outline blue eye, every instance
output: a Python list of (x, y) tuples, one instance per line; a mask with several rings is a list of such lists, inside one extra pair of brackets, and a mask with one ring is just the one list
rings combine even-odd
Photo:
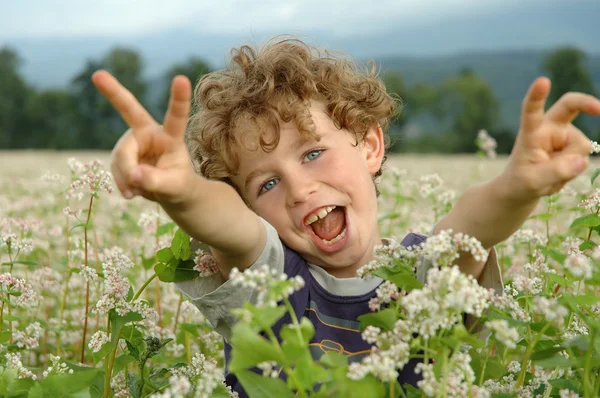
[(309, 161), (311, 161), (319, 157), (322, 152), (322, 150), (313, 150), (306, 154), (305, 157)]
[(271, 179), (267, 181), (261, 186), (261, 188), (259, 194), (271, 190), (278, 182), (278, 180), (276, 179)]

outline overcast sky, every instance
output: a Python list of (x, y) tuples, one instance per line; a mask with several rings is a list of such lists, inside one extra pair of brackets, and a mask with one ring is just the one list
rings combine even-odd
[(376, 32), (389, 28), (390, 24), (417, 25), (429, 23), (436, 19), (460, 15), (493, 12), (494, 8), (507, 7), (519, 0), (291, 0), (104, 0), (100, 1), (82, 0), (0, 0), (0, 41), (26, 37), (45, 38), (84, 36), (111, 36), (144, 34), (169, 29), (194, 27), (197, 31), (222, 34), (235, 34), (273, 30), (301, 30), (322, 31), (334, 35), (357, 35)]

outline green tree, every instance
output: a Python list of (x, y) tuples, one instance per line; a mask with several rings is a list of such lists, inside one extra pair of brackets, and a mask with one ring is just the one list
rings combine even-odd
[(88, 60), (83, 70), (72, 80), (71, 91), (76, 100), (80, 135), (77, 141), (81, 147), (88, 148), (109, 149), (113, 147), (116, 142), (126, 129), (126, 125), (121, 119), (119, 115), (110, 104), (97, 90), (91, 81), (92, 74), (99, 69), (106, 69), (118, 79), (143, 105), (147, 105), (146, 101), (147, 85), (142, 76), (143, 63), (140, 55), (135, 50), (124, 48), (115, 48), (110, 51), (100, 60)]
[[(574, 47), (567, 46), (559, 48), (550, 53), (544, 58), (543, 65), (543, 69), (548, 73), (552, 83), (551, 91), (548, 100), (548, 106), (557, 101), (562, 95), (570, 91), (576, 91), (591, 94), (595, 93), (593, 81), (587, 67), (587, 58), (584, 52)], [(585, 120), (580, 116), (573, 122), (577, 127), (585, 131)]]
[(67, 91), (54, 89), (36, 93), (30, 96), (27, 106), (27, 128), (29, 132), (30, 138), (27, 145), (32, 148), (47, 148), (58, 149), (77, 148), (78, 132), (76, 109), (74, 98)]
[(95, 60), (88, 60), (83, 70), (72, 79), (70, 90), (75, 101), (76, 107), (76, 122), (77, 132), (74, 138), (75, 145), (80, 148), (99, 148), (103, 140), (101, 136), (110, 130), (109, 115), (106, 114), (107, 108), (104, 102), (105, 100), (92, 83), (91, 78), (92, 74), (96, 71), (103, 68), (102, 62)]
[(27, 85), (24, 79), (20, 74), (19, 69), (21, 65), (21, 61), (16, 50), (9, 47), (0, 48), (0, 148), (13, 148), (26, 146), (29, 135), (25, 129), (23, 124), (27, 116), (25, 112), (26, 105), (28, 98), (32, 91)]
[(176, 64), (167, 71), (164, 76), (165, 89), (160, 98), (158, 106), (158, 112), (165, 112), (168, 106), (168, 102), (170, 97), (170, 86), (173, 78), (178, 75), (186, 76), (192, 83), (193, 88), (202, 76), (212, 71), (212, 69), (206, 61), (197, 57), (191, 57), (185, 62), (180, 64)]
[(439, 90), (436, 113), (442, 122), (446, 124), (457, 137), (454, 150), (458, 152), (472, 152), (476, 151), (475, 139), (479, 130), (484, 129), (492, 130), (499, 119), (499, 102), (488, 82), (478, 77), (469, 69), (463, 69), (459, 75), (448, 79), (443, 83)]

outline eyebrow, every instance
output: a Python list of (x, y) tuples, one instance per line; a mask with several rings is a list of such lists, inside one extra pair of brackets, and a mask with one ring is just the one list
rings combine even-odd
[[(265, 172), (265, 168), (259, 168), (254, 170), (246, 177), (244, 187), (245, 191), (248, 191), (249, 186), (251, 181), (259, 175)], [(292, 150), (296, 151), (306, 144), (308, 142), (312, 140), (312, 138), (308, 138), (301, 136), (294, 142), (290, 146)]]

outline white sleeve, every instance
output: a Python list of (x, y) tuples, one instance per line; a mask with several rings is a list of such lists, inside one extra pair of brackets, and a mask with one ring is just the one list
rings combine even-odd
[[(235, 286), (229, 280), (224, 282), (222, 274), (218, 273), (207, 277), (198, 277), (191, 280), (175, 283), (176, 287), (180, 290), (192, 301), (218, 333), (228, 340), (232, 329), (237, 319), (231, 312), (232, 309), (242, 307), (245, 302), (255, 303), (257, 296), (255, 289)], [(283, 246), (274, 227), (261, 218), (266, 230), (267, 237), (265, 246), (259, 257), (248, 269), (254, 269), (265, 264), (282, 274), (284, 270), (284, 255)]]

